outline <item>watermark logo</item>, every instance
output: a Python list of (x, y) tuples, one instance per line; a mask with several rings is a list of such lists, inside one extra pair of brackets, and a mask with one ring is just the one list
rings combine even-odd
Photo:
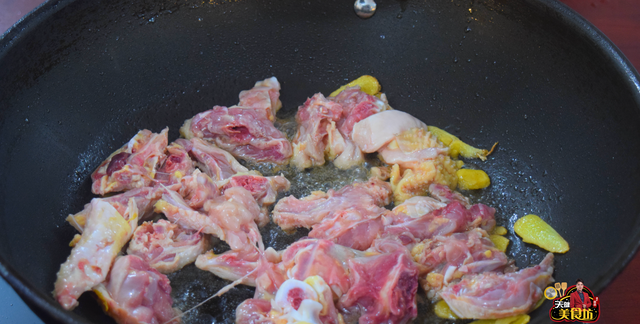
[(567, 287), (567, 282), (557, 283), (553, 286), (547, 287), (544, 291), (544, 296), (548, 299), (553, 301), (553, 305), (549, 312), (550, 319), (555, 322), (571, 322), (578, 321), (586, 323), (596, 322), (599, 318), (600, 312), (600, 305), (599, 298), (594, 295), (592, 291), (583, 284), (579, 279), (574, 286)]

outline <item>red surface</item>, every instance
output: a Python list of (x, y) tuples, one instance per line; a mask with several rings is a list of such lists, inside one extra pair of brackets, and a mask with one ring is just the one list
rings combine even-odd
[[(640, 0), (560, 0), (574, 9), (597, 27), (618, 46), (636, 68), (640, 70)], [(601, 303), (601, 316), (598, 323), (640, 323), (640, 309), (637, 305), (640, 300), (640, 290), (637, 286), (640, 276), (640, 254), (636, 254), (634, 258), (615, 280), (598, 296)], [(0, 33), (2, 33), (20, 18), (38, 5), (42, 0), (0, 0)]]

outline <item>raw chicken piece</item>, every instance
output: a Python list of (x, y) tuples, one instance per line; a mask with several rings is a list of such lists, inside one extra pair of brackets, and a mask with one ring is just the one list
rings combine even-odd
[(254, 86), (251, 90), (247, 90), (240, 92), (238, 106), (243, 107), (248, 107), (258, 109), (262, 109), (266, 111), (270, 121), (274, 122), (276, 113), (283, 105), (279, 99), (280, 94), (279, 92), (281, 88), (279, 83), (275, 76), (264, 80), (256, 82)]
[(304, 227), (309, 228), (316, 224), (320, 223), (323, 219), (332, 217), (336, 211), (344, 210), (348, 208), (357, 208), (362, 214), (379, 213), (382, 207), (390, 204), (391, 189), (388, 183), (382, 181), (376, 178), (371, 178), (368, 182), (362, 183), (357, 182), (352, 185), (348, 185), (337, 191), (330, 190), (326, 193), (318, 191), (313, 193), (309, 196), (298, 199), (292, 196), (285, 197), (278, 201), (273, 211), (273, 221), (286, 231), (291, 230), (297, 227)]
[(237, 308), (236, 314), (236, 323), (248, 323), (264, 322), (287, 323), (332, 324), (344, 323), (342, 317), (338, 312), (334, 304), (331, 291), (325, 281), (321, 277), (315, 276), (306, 278), (304, 281), (293, 279), (289, 279), (283, 282), (276, 294), (268, 305), (260, 301), (267, 301), (264, 299), (251, 299), (244, 302)]
[(336, 123), (340, 120), (342, 113), (342, 106), (325, 98), (321, 93), (317, 93), (311, 98), (307, 99), (304, 105), (300, 106), (296, 115), (296, 121), (298, 124), (298, 130), (293, 141), (293, 158), (290, 162), (299, 169), (302, 169), (325, 164), (325, 149), (327, 148), (328, 136), (330, 133), (335, 137), (340, 137), (332, 141), (344, 140), (336, 128)]
[(147, 324), (180, 323), (179, 319), (171, 320), (180, 312), (172, 308), (173, 302), (170, 295), (171, 287), (168, 278), (151, 267), (139, 257), (131, 255), (117, 257), (110, 274), (108, 281), (97, 286), (94, 290), (106, 313), (112, 317), (120, 324), (132, 324), (143, 323)]
[(250, 192), (241, 187), (233, 187), (226, 190), (223, 195), (214, 199), (207, 201), (204, 206), (204, 210), (210, 219), (217, 223), (223, 229), (225, 233), (224, 237), (219, 237), (227, 242), (232, 250), (248, 250), (250, 247), (264, 249), (261, 236), (259, 231), (257, 225), (261, 216), (261, 212), (260, 208)]
[(172, 273), (195, 261), (198, 256), (206, 251), (209, 247), (209, 239), (204, 235), (198, 232), (191, 230), (186, 230), (177, 225), (165, 220), (159, 220), (154, 223), (150, 222), (146, 222), (140, 225), (135, 231), (127, 249), (127, 254), (139, 256), (141, 258), (153, 268), (164, 274)]
[(388, 210), (379, 207), (378, 211), (364, 214), (359, 210), (355, 208), (347, 208), (349, 209), (336, 211), (332, 217), (323, 219), (319, 224), (314, 225), (308, 236), (312, 238), (316, 238), (330, 240), (340, 245), (359, 250), (365, 250), (369, 248), (374, 240), (381, 234), (384, 228), (384, 220), (381, 216)]
[(275, 203), (278, 192), (288, 191), (290, 188), (290, 182), (283, 176), (277, 176), (265, 177), (256, 171), (250, 171), (248, 172), (241, 172), (224, 181), (220, 181), (217, 183), (222, 192), (232, 187), (242, 187), (249, 191), (261, 206), (269, 206)]
[(282, 260), (280, 267), (284, 269), (288, 277), (294, 279), (303, 280), (308, 277), (316, 275), (322, 277), (329, 286), (337, 298), (346, 293), (350, 288), (348, 260), (365, 255), (364, 252), (357, 251), (334, 243), (328, 240), (316, 239), (304, 239), (296, 242), (289, 246), (282, 254)]
[(203, 208), (205, 202), (220, 195), (218, 187), (208, 175), (196, 169), (192, 174), (184, 177), (180, 180), (181, 187), (178, 192), (192, 209), (197, 210)]
[(164, 151), (168, 142), (167, 136), (168, 128), (164, 128), (158, 135), (146, 129), (139, 132), (124, 146), (110, 155), (91, 175), (92, 181), (92, 193), (102, 195), (112, 192), (116, 192), (149, 186), (153, 181), (155, 177), (157, 164), (165, 159)]
[(226, 180), (220, 181), (217, 184), (222, 192), (233, 187), (242, 187), (249, 191), (257, 202), (261, 207), (261, 212), (257, 224), (261, 227), (266, 225), (269, 221), (269, 216), (268, 207), (275, 203), (278, 192), (286, 191), (290, 189), (290, 182), (283, 176), (279, 176), (263, 177), (258, 171), (250, 171), (248, 172), (241, 172)]
[(430, 185), (434, 183), (446, 185), (452, 188), (457, 186), (457, 172), (463, 164), (461, 161), (454, 161), (448, 155), (448, 148), (444, 147), (431, 133), (422, 128), (412, 128), (394, 136), (392, 141), (378, 150), (381, 159), (392, 166), (390, 176), (390, 181), (394, 191), (394, 199), (397, 204), (411, 197), (425, 195)]
[(179, 142), (175, 142), (166, 147), (166, 151), (168, 152), (167, 157), (162, 163), (158, 170), (157, 169), (155, 180), (160, 183), (167, 186), (180, 182), (180, 179), (184, 176), (191, 174), (194, 170), (194, 163), (189, 156), (188, 152)]
[[(487, 272), (502, 272), (511, 262), (507, 259), (506, 255), (495, 247), (484, 230), (476, 228), (464, 233), (456, 233), (446, 236), (438, 236), (420, 243), (413, 247), (411, 251), (414, 261), (422, 265), (423, 276), (421, 283), (429, 298), (435, 298), (437, 292), (445, 286), (467, 274), (477, 274)], [(423, 272), (429, 272), (426, 276)]]
[(246, 172), (249, 170), (243, 166), (230, 154), (226, 151), (221, 149), (216, 146), (205, 141), (199, 138), (192, 138), (190, 141), (182, 139), (178, 139), (176, 142), (183, 146), (194, 158), (198, 167), (215, 181), (227, 179), (238, 172)]
[(492, 230), (495, 225), (495, 218), (494, 220), (495, 209), (478, 203), (467, 210), (461, 203), (454, 201), (445, 207), (419, 217), (411, 217), (401, 213), (397, 214), (388, 214), (387, 216), (392, 219), (393, 224), (385, 226), (380, 238), (396, 238), (405, 246), (414, 244), (426, 239), (439, 235), (448, 235), (454, 233), (463, 232), (474, 228), (479, 227), (486, 231)]
[[(130, 199), (134, 200), (138, 210), (138, 216), (139, 220), (143, 221), (153, 215), (153, 206), (162, 196), (164, 190), (160, 187), (145, 187), (131, 190), (105, 198), (93, 198), (110, 204), (122, 215), (124, 215)], [(74, 215), (69, 215), (66, 219), (72, 226), (82, 233), (86, 223), (87, 217), (91, 214), (92, 203), (90, 203), (85, 205), (83, 210)]]
[(185, 229), (199, 231), (205, 233), (214, 235), (222, 239), (225, 239), (225, 233), (221, 227), (213, 220), (204, 214), (192, 209), (183, 199), (178, 193), (170, 190), (166, 190), (162, 197), (155, 205), (155, 211), (158, 213), (163, 213), (169, 221), (178, 225)]
[(417, 316), (416, 295), (418, 284), (418, 269), (405, 249), (400, 249), (394, 252), (371, 256), (358, 257), (348, 260), (351, 287), (340, 299), (339, 304), (340, 308), (345, 309), (352, 313), (360, 313), (359, 324), (388, 323), (406, 323)]
[(258, 262), (260, 258), (259, 251), (253, 247), (245, 250), (230, 250), (220, 254), (216, 254), (211, 250), (197, 257), (195, 265), (200, 269), (211, 272), (221, 278), (231, 281), (235, 281), (246, 276), (248, 277), (242, 281), (244, 285), (255, 286), (255, 279), (258, 274), (249, 274), (258, 266)]
[(332, 142), (331, 133), (329, 142), (330, 150), (333, 154), (330, 158), (337, 167), (343, 169), (347, 169), (364, 161), (364, 157), (360, 149), (352, 140), (351, 135), (354, 124), (372, 115), (391, 108), (386, 104), (386, 102), (373, 96), (361, 91), (359, 86), (354, 87), (348, 87), (335, 97), (330, 99), (341, 105), (343, 109), (342, 118), (336, 123), (342, 139), (341, 141), (336, 134), (335, 136), (336, 140)]
[(469, 208), (470, 204), (469, 199), (458, 192), (452, 191), (449, 187), (442, 185), (436, 184), (432, 184), (429, 188), (429, 194), (433, 197), (437, 199), (446, 204), (447, 204), (453, 201), (457, 201), (461, 203), (465, 208)]
[(78, 241), (78, 234), (74, 240), (75, 244), (68, 259), (61, 266), (55, 283), (54, 298), (67, 310), (75, 308), (78, 304), (77, 298), (84, 292), (89, 290), (106, 279), (108, 273), (114, 259), (131, 237), (137, 225), (138, 217), (138, 210), (133, 199), (129, 200), (128, 207), (124, 214), (120, 214), (112, 205), (100, 199), (92, 199), (90, 212), (86, 220), (86, 226)]
[(360, 86), (355, 86), (353, 87), (348, 87), (342, 91), (335, 97), (329, 99), (334, 101), (342, 106), (343, 110), (343, 117), (338, 123), (338, 127), (342, 134), (346, 135), (350, 140), (353, 128), (356, 123), (374, 114), (391, 109), (385, 101), (361, 91)]
[(212, 109), (198, 114), (191, 119), (186, 121), (180, 130), (182, 135), (188, 139), (195, 137), (215, 143), (235, 156), (244, 159), (259, 162), (272, 162), (280, 164), (286, 163), (292, 154), (291, 145), (283, 133), (276, 129), (270, 119), (267, 111), (258, 109), (233, 106), (229, 108), (215, 105)]
[(271, 301), (263, 299), (251, 298), (243, 301), (236, 309), (236, 324), (270, 324), (275, 323), (273, 319), (269, 317), (269, 313), (271, 310)]
[(302, 280), (310, 276), (319, 275), (329, 286), (337, 298), (350, 288), (346, 260), (363, 255), (365, 253), (339, 245), (327, 240), (311, 239), (303, 239), (292, 244), (285, 251), (277, 252), (270, 248), (261, 252), (257, 249), (242, 251), (230, 251), (217, 255), (210, 251), (198, 258), (195, 265), (201, 269), (209, 271), (225, 279), (234, 281), (247, 276), (243, 283), (248, 285), (257, 287), (255, 298), (273, 298), (283, 281), (292, 278)]
[(447, 204), (443, 202), (430, 197), (422, 196), (417, 196), (406, 200), (401, 204), (396, 206), (392, 211), (397, 214), (402, 213), (411, 217), (417, 217), (422, 216), (440, 208), (446, 207)]
[(449, 150), (434, 136), (424, 128), (413, 128), (404, 131), (394, 136), (392, 141), (378, 150), (380, 157), (388, 164), (398, 164), (403, 168), (415, 168), (420, 163), (426, 160), (432, 160), (440, 156), (448, 156)]
[(442, 184), (454, 189), (457, 185), (457, 177), (456, 173), (462, 164), (462, 161), (453, 161), (449, 156), (440, 155), (434, 159), (428, 160), (418, 163), (412, 168), (405, 169), (396, 164), (392, 166), (390, 177), (390, 182), (393, 189), (395, 203), (399, 204), (412, 197), (426, 195), (431, 184)]
[(387, 110), (370, 116), (356, 123), (353, 127), (351, 137), (363, 152), (372, 153), (377, 151), (395, 139), (395, 136), (407, 130), (414, 128), (427, 128), (426, 124), (407, 113), (396, 110)]
[(542, 296), (543, 289), (553, 281), (552, 275), (553, 271), (553, 254), (548, 253), (541, 263), (533, 267), (523, 269), (517, 272), (505, 274), (488, 272), (474, 275), (464, 276), (459, 283), (445, 287), (440, 294), (447, 303), (453, 312), (461, 318), (489, 319), (494, 318), (500, 318), (529, 313)]
[(155, 204), (156, 212), (163, 212), (171, 222), (176, 223), (184, 228), (214, 235), (227, 242), (233, 250), (246, 250), (262, 245), (262, 239), (256, 223), (260, 218), (261, 209), (248, 191), (241, 187), (234, 187), (226, 190), (223, 195), (206, 201), (201, 212), (193, 210), (177, 193), (167, 190), (161, 199)]

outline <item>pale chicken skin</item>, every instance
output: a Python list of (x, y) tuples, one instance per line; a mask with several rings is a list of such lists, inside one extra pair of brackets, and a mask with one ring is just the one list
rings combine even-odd
[(280, 100), (280, 91), (281, 87), (279, 82), (274, 76), (261, 81), (257, 81), (252, 89), (240, 92), (238, 106), (265, 110), (268, 116), (270, 121), (274, 122), (277, 111), (283, 106)]
[(406, 323), (417, 316), (416, 294), (418, 287), (418, 269), (407, 252), (401, 249), (391, 253), (387, 253), (374, 256), (365, 256), (348, 260), (351, 286), (347, 293), (340, 298), (339, 307), (348, 309), (352, 312), (359, 312), (360, 316), (358, 320), (359, 324), (382, 323)]
[(203, 173), (199, 170), (195, 170), (192, 174), (184, 177), (180, 181), (181, 186), (178, 191), (178, 192), (189, 206), (191, 209), (198, 210), (203, 208), (205, 202), (220, 196), (220, 191), (214, 181), (207, 174)]
[(530, 312), (542, 296), (542, 290), (553, 281), (553, 254), (548, 253), (539, 265), (523, 269), (519, 271), (505, 274), (490, 272), (466, 276), (458, 283), (445, 287), (440, 294), (452, 310), (461, 318), (474, 318), (478, 319), (501, 318), (522, 314)]
[(327, 142), (331, 140), (327, 139), (330, 133), (334, 136), (339, 135), (336, 129), (336, 123), (340, 120), (342, 113), (342, 109), (341, 105), (325, 98), (320, 92), (311, 97), (303, 105), (299, 107), (296, 116), (296, 121), (298, 125), (298, 130), (292, 142), (293, 148), (293, 156), (291, 163), (299, 169), (303, 169), (315, 166), (323, 165), (325, 162), (325, 151), (327, 147)]
[(75, 244), (68, 259), (62, 264), (58, 273), (53, 294), (56, 300), (67, 310), (75, 308), (78, 304), (77, 298), (83, 293), (91, 289), (105, 280), (115, 258), (130, 238), (137, 225), (138, 219), (138, 210), (132, 198), (124, 215), (120, 214), (112, 205), (99, 199), (93, 199), (91, 205), (90, 212), (87, 218), (85, 227), (78, 241), (74, 240)]
[(183, 146), (188, 151), (190, 155), (195, 161), (196, 166), (214, 180), (217, 181), (226, 179), (239, 172), (246, 172), (249, 170), (240, 164), (230, 153), (218, 147), (199, 138), (191, 138), (191, 140), (179, 139), (175, 142)]
[(299, 107), (296, 116), (296, 120), (298, 124), (298, 130), (293, 141), (294, 150), (292, 164), (301, 169), (323, 165), (326, 159), (333, 161), (334, 165), (341, 169), (347, 169), (364, 162), (364, 155), (358, 146), (353, 142), (351, 135), (354, 124), (372, 115), (391, 108), (386, 102), (363, 92), (358, 86), (346, 88), (335, 97), (326, 98), (319, 92)]
[(223, 195), (206, 201), (200, 211), (194, 210), (175, 192), (167, 191), (155, 206), (157, 212), (162, 212), (171, 222), (176, 223), (184, 228), (214, 235), (227, 242), (233, 250), (243, 250), (263, 243), (256, 223), (260, 218), (261, 210), (251, 193), (241, 187), (234, 187), (225, 191)]
[(168, 142), (167, 134), (169, 129), (167, 127), (158, 134), (153, 133), (146, 129), (139, 132), (126, 144), (121, 148), (112, 154), (92, 173), (91, 177), (93, 182), (91, 191), (95, 194), (104, 195), (108, 193), (121, 191), (150, 186), (154, 180), (156, 174), (157, 164), (167, 158), (164, 152)]
[[(258, 286), (255, 297), (242, 303), (236, 311), (236, 323), (246, 323), (277, 322), (283, 313), (279, 296), (284, 292), (288, 294), (290, 289), (286, 282), (291, 279), (308, 282), (316, 276), (322, 279), (322, 284), (326, 286), (323, 306), (338, 301), (337, 309), (348, 309), (350, 313), (361, 314), (359, 323), (406, 323), (418, 314), (415, 297), (418, 285), (417, 280), (418, 270), (405, 249), (390, 253), (365, 253), (347, 248), (326, 240), (304, 239), (293, 244), (282, 253), (282, 261), (277, 265), (280, 275), (271, 275), (268, 281), (269, 287), (261, 287), (260, 277), (256, 282)], [(334, 323), (344, 321), (341, 314), (332, 314), (330, 307), (325, 313), (319, 312), (317, 317), (308, 317), (304, 320), (313, 323)], [(270, 306), (260, 300), (271, 301)], [(323, 313), (329, 317), (322, 318)]]
[(171, 287), (167, 277), (151, 267), (143, 260), (137, 256), (129, 255), (117, 258), (110, 273), (107, 281), (97, 286), (94, 290), (106, 313), (113, 317), (118, 324), (179, 324), (181, 319), (175, 318), (180, 312), (172, 308)]
[(164, 274), (172, 273), (195, 261), (198, 256), (209, 249), (209, 240), (207, 236), (199, 232), (191, 230), (186, 230), (175, 224), (161, 219), (154, 223), (150, 222), (146, 222), (140, 225), (135, 231), (127, 249), (127, 254), (131, 255), (135, 255), (141, 258), (153, 268)]
[(337, 191), (330, 190), (326, 193), (318, 191), (313, 193), (309, 196), (298, 199), (292, 196), (286, 197), (280, 200), (274, 208), (273, 215), (274, 222), (280, 226), (285, 231), (294, 229), (296, 227), (302, 227), (309, 228), (327, 218), (331, 218), (335, 212), (351, 207), (359, 209), (364, 214), (377, 213), (381, 210), (380, 208), (390, 203), (391, 191), (389, 184), (376, 178), (372, 178), (367, 182), (361, 183), (357, 182), (352, 185), (348, 185)]
[(166, 158), (157, 170), (155, 180), (164, 185), (169, 186), (178, 183), (182, 177), (191, 174), (194, 170), (195, 165), (191, 159), (187, 150), (178, 142), (174, 142), (166, 147)]
[(292, 154), (291, 144), (283, 133), (275, 128), (267, 111), (245, 107), (233, 106), (228, 108), (223, 106), (215, 106), (210, 110), (200, 113), (185, 122), (181, 129), (181, 133), (188, 139), (195, 137), (209, 141), (228, 151), (237, 158), (258, 162), (271, 162), (279, 164), (286, 163)]
[[(96, 198), (111, 205), (123, 216), (128, 208), (129, 200), (133, 199), (138, 210), (138, 216), (139, 220), (144, 221), (153, 215), (154, 204), (161, 198), (164, 190), (162, 187), (157, 186), (155, 187), (145, 187), (131, 190), (105, 198)], [(92, 203), (90, 203), (85, 205), (83, 210), (73, 215), (69, 215), (66, 219), (68, 223), (82, 233), (86, 224), (87, 218), (91, 212)]]
[(441, 235), (421, 242), (413, 247), (411, 251), (414, 261), (421, 265), (421, 284), (428, 297), (434, 299), (439, 299), (438, 292), (444, 287), (458, 281), (464, 275), (488, 272), (502, 272), (507, 268), (513, 270), (512, 263), (505, 254), (496, 248), (489, 238), (487, 232), (481, 229), (476, 228), (469, 231), (445, 236)]

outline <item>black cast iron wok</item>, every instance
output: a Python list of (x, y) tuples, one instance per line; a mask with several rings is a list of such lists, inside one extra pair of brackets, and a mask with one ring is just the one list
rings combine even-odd
[[(376, 16), (364, 21), (353, 14), (352, 1), (108, 1), (49, 1), (4, 35), (0, 48), (0, 272), (45, 320), (68, 322), (110, 322), (87, 292), (74, 312), (64, 312), (50, 296), (59, 266), (67, 257), (74, 230), (64, 222), (65, 215), (76, 212), (91, 199), (89, 175), (101, 161), (143, 127), (157, 131), (169, 125), (173, 141), (183, 120), (216, 104), (234, 105), (239, 91), (250, 88), (256, 80), (276, 75), (281, 82), (284, 110), (290, 112), (315, 92), (327, 93), (360, 74), (373, 74), (380, 80), (392, 106), (410, 112), (430, 124), (446, 128), (476, 146), (487, 147), (499, 140), (499, 149), (485, 163), (467, 162), (487, 171), (492, 178), (491, 187), (472, 195), (475, 200), (497, 207), (498, 222), (509, 228), (510, 252), (520, 268), (540, 261), (544, 252), (520, 241), (511, 231), (514, 220), (529, 213), (541, 215), (569, 241), (572, 250), (556, 257), (556, 280), (571, 282), (580, 277), (596, 294), (619, 272), (640, 242), (638, 216), (640, 212), (640, 103), (638, 75), (624, 57), (599, 31), (564, 6), (549, 0), (511, 1), (379, 0)], [(251, 289), (242, 288), (207, 304), (197, 319), (206, 322), (230, 320), (237, 301), (251, 296)], [(195, 305), (223, 284), (200, 271), (196, 280), (173, 290), (188, 296)], [(548, 322), (548, 304), (532, 314), (534, 323)]]

